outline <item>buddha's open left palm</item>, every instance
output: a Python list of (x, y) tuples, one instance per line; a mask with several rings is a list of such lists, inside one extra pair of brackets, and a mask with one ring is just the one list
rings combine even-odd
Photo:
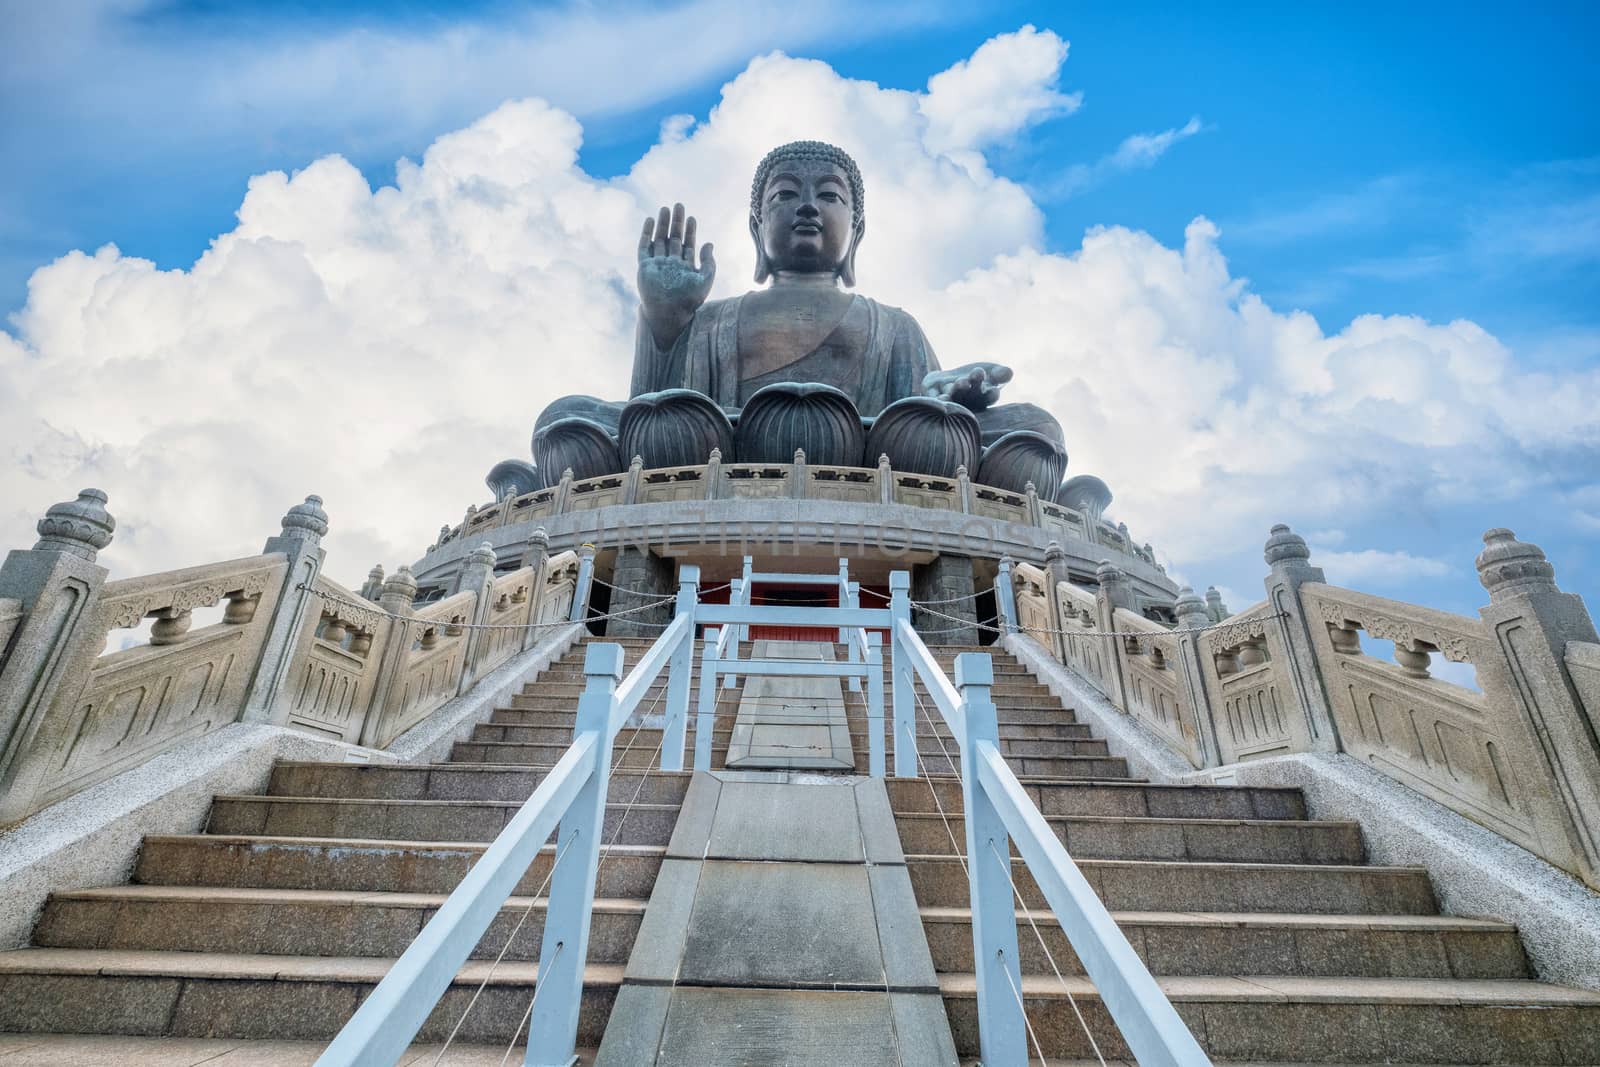
[(668, 348), (687, 325), (709, 294), (716, 270), (712, 244), (708, 243), (700, 248), (698, 268), (695, 255), (696, 221), (692, 216), (686, 219), (683, 205), (679, 202), (672, 209), (662, 206), (658, 218), (645, 220), (638, 248), (638, 290), (645, 317), (658, 344)]
[(923, 378), (922, 385), (925, 395), (951, 401), (974, 411), (981, 411), (991, 406), (998, 397), (1002, 385), (1010, 380), (1013, 373), (1009, 367), (991, 362), (978, 362), (947, 370), (931, 372)]

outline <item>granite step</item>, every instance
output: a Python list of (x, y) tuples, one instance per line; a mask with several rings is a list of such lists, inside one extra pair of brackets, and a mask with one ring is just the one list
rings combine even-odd
[[(436, 894), (451, 893), (487, 846), (478, 842), (404, 842), (334, 838), (197, 834), (146, 836), (132, 876), (133, 884), (177, 886), (184, 885), (293, 890), (333, 890)], [(618, 844), (608, 850), (606, 863), (599, 870), (596, 894), (608, 898), (648, 898), (665, 854), (665, 846)], [(549, 872), (555, 855), (554, 845), (545, 845), (515, 889), (522, 895), (535, 894)]]
[[(445, 901), (445, 894), (377, 893), (347, 890), (293, 890), (199, 886), (123, 886), (54, 893), (47, 901), (33, 937), (36, 947), (146, 951), (218, 952), (300, 956), (399, 957)], [(504, 947), (506, 960), (537, 960), (548, 900), (516, 895), (508, 900), (473, 952), (472, 958), (495, 958)], [(644, 915), (645, 898), (595, 899), (589, 946), (589, 962), (626, 964)]]
[[(1007, 754), (1006, 761), (1017, 776), (1077, 779), (1124, 779), (1130, 776), (1124, 757), (1060, 755), (1056, 756), (1022, 756)], [(943, 751), (936, 744), (919, 744), (918, 775), (937, 776), (953, 776), (959, 771), (959, 752), (947, 744)]]
[[(570, 741), (562, 742), (535, 743), (474, 741), (459, 741), (452, 746), (449, 762), (462, 765), (477, 764), (515, 765), (550, 768), (554, 766), (570, 745)], [(648, 744), (641, 741), (628, 750), (625, 742), (613, 749), (612, 766), (620, 768), (640, 769), (660, 765), (653, 738)], [(719, 762), (727, 747), (713, 744), (713, 760)], [(690, 731), (687, 736), (692, 739), (694, 734)]]
[[(35, 948), (0, 952), (0, 1031), (31, 1033), (106, 1033), (184, 1037), (223, 1037), (327, 1040), (337, 1033), (394, 962), (393, 958), (250, 955), (241, 953), (160, 952)], [(419, 1031), (418, 1040), (441, 1040), (448, 1034), (481, 983), (487, 983), (457, 1036), (462, 1040), (510, 1042), (533, 994), (537, 962), (473, 961), (464, 966)], [(578, 1043), (597, 1046), (623, 974), (622, 965), (592, 964), (585, 966)]]
[[(1322, 976), (1449, 978), (1532, 978), (1533, 973), (1512, 923), (1442, 916), (1330, 915), (1239, 913), (1116, 912), (1112, 917), (1153, 974), (1166, 976), (1255, 974)], [(1083, 973), (1081, 964), (1050, 909), (1035, 896), (1026, 911), (1017, 908), (1019, 959), (1024, 974)], [(971, 911), (965, 907), (922, 907), (923, 928), (938, 972), (973, 970)]]
[[(1422, 1064), (1594, 1064), (1600, 1061), (1600, 993), (1516, 979), (1248, 976), (1160, 976), (1157, 980), (1204, 1049), (1219, 1059)], [(1095, 1054), (1068, 1000), (1069, 991), (1104, 1056), (1130, 1056), (1092, 984), (1083, 977), (1024, 974), (1021, 992), (1030, 1023), (1045, 1057), (1083, 1057)], [(970, 973), (941, 974), (939, 982), (960, 1054), (974, 1056), (978, 1052), (976, 982)]]
[[(1440, 910), (1426, 868), (1401, 866), (1085, 859), (1077, 865), (1110, 911), (1221, 912), (1257, 912), (1358, 915), (1435, 915)], [(957, 855), (909, 854), (906, 859), (918, 902), (923, 907), (970, 907), (967, 873)], [(1011, 877), (1028, 902), (1042, 899), (1025, 864), (1013, 859)]]
[[(239, 836), (347, 838), (366, 840), (448, 842), (487, 842), (493, 840), (522, 806), (519, 801), (397, 800), (378, 798), (309, 798), (226, 794), (215, 797), (208, 825), (210, 833)], [(680, 805), (615, 802), (607, 803), (602, 840), (634, 845), (665, 845), (670, 838)]]
[[(266, 792), (269, 796), (404, 800), (525, 801), (549, 773), (549, 768), (455, 763), (399, 765), (369, 764), (337, 764), (283, 761), (274, 766)], [(610, 774), (608, 799), (617, 803), (632, 800), (645, 804), (680, 804), (693, 774), (619, 767)]]
[[(1359, 824), (1353, 822), (1125, 817), (1117, 816), (1050, 815), (1045, 820), (1076, 861), (1091, 858), (1220, 862), (1354, 865), (1366, 859)], [(960, 814), (898, 813), (896, 821), (902, 846), (909, 854), (940, 855), (954, 852), (951, 837), (965, 849), (964, 822)], [(983, 862), (997, 862), (993, 856), (982, 856)]]
[[(1158, 784), (1128, 780), (1089, 782), (1026, 776), (1018, 779), (1031, 800), (1045, 816), (1060, 815), (1248, 819), (1307, 819), (1307, 810), (1303, 794), (1297, 788)], [(886, 779), (890, 801), (896, 813), (960, 813), (963, 809), (962, 785), (957, 779), (947, 778)]]

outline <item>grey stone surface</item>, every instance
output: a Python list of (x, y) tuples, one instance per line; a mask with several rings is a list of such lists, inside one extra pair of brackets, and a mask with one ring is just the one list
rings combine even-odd
[(825, 1064), (847, 1067), (903, 1062), (897, 1052), (890, 995), (883, 992), (829, 992), (790, 990), (741, 990), (679, 988), (674, 990), (657, 1062), (714, 1066), (764, 1067), (775, 1064)]
[(860, 863), (864, 855), (854, 790), (846, 785), (799, 785), (783, 783), (728, 782), (723, 784), (706, 851), (707, 858), (747, 859), (769, 861)]
[(882, 988), (886, 980), (867, 868), (863, 864), (706, 861), (703, 865), (678, 977), (683, 982), (724, 986), (749, 986)]
[(611, 579), (612, 589), (609, 611), (614, 612), (631, 610), (652, 602), (658, 602), (658, 606), (607, 622), (607, 637), (656, 637), (661, 632), (660, 627), (670, 621), (671, 601), (659, 601), (659, 597), (674, 591), (672, 563), (637, 545), (628, 545), (618, 549)]
[[(854, 750), (845, 713), (843, 689), (839, 678), (813, 677), (754, 676), (745, 680), (725, 762), (729, 769), (769, 769), (854, 770)], [(750, 659), (833, 661), (836, 653), (831, 643), (761, 640), (753, 642)]]
[[(929, 562), (912, 567), (912, 600), (939, 604), (937, 611), (969, 623), (978, 622), (975, 601), (971, 598), (976, 590), (972, 557), (951, 553), (941, 553)], [(979, 645), (979, 631), (972, 625), (962, 627), (962, 623), (913, 608), (913, 625), (920, 631), (926, 631), (928, 643), (939, 645)]]
[(669, 857), (663, 861), (655, 882), (648, 907), (625, 972), (625, 982), (671, 982), (677, 977), (702, 872), (706, 865), (696, 860), (673, 859)]

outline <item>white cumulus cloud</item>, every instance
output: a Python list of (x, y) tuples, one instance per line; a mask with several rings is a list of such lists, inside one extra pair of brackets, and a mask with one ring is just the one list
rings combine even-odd
[(533, 417), (553, 398), (579, 392), (620, 398), (627, 388), (635, 311), (633, 245), (641, 218), (662, 202), (685, 200), (719, 250), (719, 295), (748, 288), (753, 259), (745, 224), (751, 167), (774, 144), (800, 136), (831, 140), (855, 154), (866, 173), (868, 229), (859, 264), (862, 290), (916, 314), (946, 365), (991, 358), (1016, 367), (1008, 399), (1035, 399), (1065, 424), (1073, 472), (1104, 476), (1118, 495), (1112, 511), (1174, 561), (1257, 551), (1268, 525), (1289, 512), (1308, 527), (1356, 528), (1404, 502), (1533, 492), (1554, 456), (1592, 458), (1600, 445), (1600, 373), (1524, 373), (1502, 342), (1472, 323), (1368, 315), (1330, 333), (1307, 314), (1269, 307), (1229, 270), (1217, 226), (1196, 218), (1179, 248), (1125, 227), (1094, 228), (1069, 252), (1045, 250), (1040, 206), (986, 163), (985, 148), (1072, 104), (1059, 87), (1065, 42), (1031, 28), (996, 39), (916, 93), (845, 78), (824, 64), (773, 53), (750, 62), (706, 117), (665, 122), (660, 140), (621, 178), (600, 181), (577, 165), (582, 128), (570, 114), (535, 99), (507, 103), (398, 166), (394, 184), (375, 188), (337, 155), (252, 179), (232, 228), (188, 270), (165, 271), (113, 247), (67, 255), (34, 273), (26, 306), (0, 336), (0, 414), (7, 424), (0, 480), (0, 541), (24, 546), (42, 509), (87, 484), (107, 489), (120, 528), (104, 559), (121, 575), (257, 551), (286, 507), (313, 491), (327, 498), (331, 573), (356, 582), (374, 562), (408, 562), (470, 503), (484, 501), (483, 473), (504, 456), (526, 456)]

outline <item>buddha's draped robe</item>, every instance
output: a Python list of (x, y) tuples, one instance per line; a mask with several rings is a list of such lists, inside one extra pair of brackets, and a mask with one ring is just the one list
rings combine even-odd
[(834, 386), (851, 396), (862, 416), (877, 416), (889, 403), (906, 396), (921, 395), (923, 376), (941, 368), (919, 324), (906, 312), (854, 293), (843, 317), (813, 350), (785, 363), (781, 356), (767, 365), (757, 364), (758, 356), (747, 356), (741, 366), (739, 322), (743, 296), (704, 303), (670, 350), (658, 347), (641, 314), (638, 324), (631, 396), (672, 388), (691, 388), (710, 397), (725, 409), (738, 410), (760, 387), (780, 381), (818, 382)]

